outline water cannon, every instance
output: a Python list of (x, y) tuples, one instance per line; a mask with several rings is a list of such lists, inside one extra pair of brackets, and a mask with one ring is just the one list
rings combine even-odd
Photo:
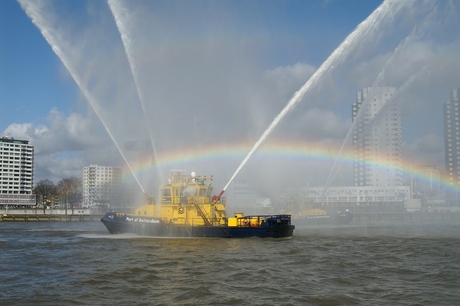
[(153, 197), (148, 194), (144, 192), (144, 196), (146, 197), (146, 200), (149, 205), (155, 204), (155, 201)]
[(225, 191), (225, 189), (224, 189), (218, 194), (220, 195), (215, 196), (214, 195), (212, 199), (213, 203), (218, 203), (216, 202), (220, 201), (221, 197)]

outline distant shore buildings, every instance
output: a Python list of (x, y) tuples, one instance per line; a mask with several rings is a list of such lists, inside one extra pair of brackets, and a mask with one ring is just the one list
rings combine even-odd
[(402, 168), (410, 169), (409, 165), (403, 167), (402, 160), (402, 136), (400, 102), (394, 98), (395, 88), (389, 87), (368, 87), (361, 90), (357, 93), (356, 102), (352, 104), (353, 166), (353, 178), (354, 186), (328, 186), (318, 187), (304, 186), (287, 191), (281, 195), (281, 201), (288, 207), (298, 206), (296, 208), (333, 206), (339, 208), (348, 208), (360, 211), (398, 211), (424, 209), (435, 209), (439, 207), (460, 207), (458, 191), (460, 184), (460, 103), (459, 98), (460, 88), (452, 91), (451, 98), (444, 106), (445, 154), (446, 172), (450, 187), (441, 183), (446, 181), (444, 172), (430, 165), (413, 165), (412, 173), (403, 173)]
[(34, 167), (34, 146), (30, 144), (28, 140), (21, 140), (6, 136), (0, 137), (0, 207), (19, 207), (35, 205), (35, 197), (33, 193)]
[(122, 172), (121, 168), (113, 167), (100, 166), (94, 164), (83, 168), (83, 177), (82, 181), (83, 187), (83, 206), (90, 208), (97, 206), (119, 206), (121, 202)]
[(310, 207), (333, 207), (339, 209), (351, 209), (355, 211), (401, 211), (415, 204), (410, 202), (411, 196), (410, 186), (404, 184), (402, 172), (402, 137), (400, 103), (392, 97), (396, 90), (392, 87), (367, 87), (357, 92), (356, 101), (351, 106), (352, 114), (353, 178), (354, 186), (331, 186), (315, 187), (307, 186), (301, 187), (294, 191), (297, 195), (293, 197), (289, 192), (282, 195), (282, 200), (291, 211), (298, 209), (302, 210)]

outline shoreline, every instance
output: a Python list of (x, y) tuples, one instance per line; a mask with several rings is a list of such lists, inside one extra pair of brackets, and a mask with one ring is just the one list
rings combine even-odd
[(9, 214), (3, 213), (5, 214), (0, 215), (0, 222), (100, 222), (101, 215), (87, 214)]
[(454, 212), (407, 212), (403, 213), (353, 213), (353, 220), (359, 221), (378, 220), (456, 220), (460, 219), (460, 213)]

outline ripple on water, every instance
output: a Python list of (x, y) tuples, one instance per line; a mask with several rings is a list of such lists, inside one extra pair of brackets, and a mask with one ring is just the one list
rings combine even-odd
[[(1, 238), (6, 243), (0, 243), (2, 282), (2, 294), (0, 304), (15, 305), (45, 304), (50, 305), (108, 305), (119, 304), (156, 305), (268, 305), (272, 304), (295, 305), (393, 304), (453, 305), (460, 299), (458, 274), (460, 276), (460, 226), (436, 229), (436, 236), (421, 237), (417, 234), (426, 232), (426, 228), (412, 228), (409, 236), (396, 236), (394, 229), (385, 226), (380, 232), (373, 228), (372, 233), (360, 227), (311, 233), (303, 232), (289, 240), (263, 239), (153, 239), (138, 238), (106, 239), (97, 236), (98, 232), (83, 233), (77, 227), (73, 233), (67, 229), (62, 234), (55, 229), (34, 232), (31, 225), (22, 225), (21, 230), (2, 227)], [(445, 229), (445, 236), (438, 236)]]

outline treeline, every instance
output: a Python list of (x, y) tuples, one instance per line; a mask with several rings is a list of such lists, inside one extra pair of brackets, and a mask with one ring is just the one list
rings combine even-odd
[(56, 185), (51, 180), (47, 179), (41, 180), (38, 182), (32, 192), (36, 195), (36, 200), (38, 205), (43, 206), (53, 207), (58, 204), (68, 205), (72, 208), (78, 204), (82, 203), (82, 179), (75, 177), (61, 179)]

